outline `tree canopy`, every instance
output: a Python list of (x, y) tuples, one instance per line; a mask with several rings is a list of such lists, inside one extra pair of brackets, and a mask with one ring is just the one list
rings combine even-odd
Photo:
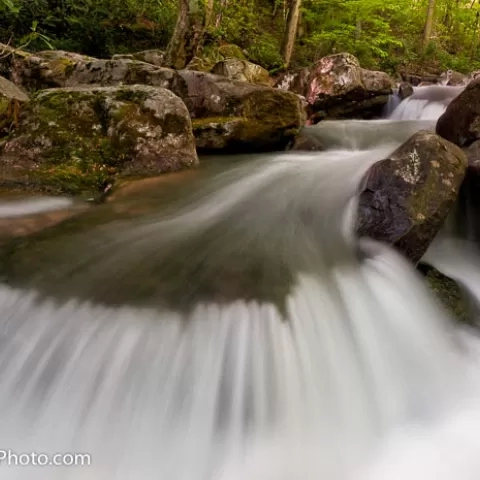
[[(450, 69), (465, 71), (480, 68), (480, 0), (133, 0), (0, 0), (0, 41), (12, 40), (17, 46), (30, 33), (32, 24), (37, 25), (37, 29), (55, 48), (75, 51), (101, 57), (143, 49), (157, 48), (166, 49), (173, 34), (182, 5), (193, 15), (203, 14), (203, 33), (198, 49), (207, 50), (215, 45), (236, 44), (246, 51), (249, 59), (271, 70), (284, 68), (286, 61), (293, 67), (306, 66), (322, 56), (335, 52), (347, 51), (357, 56), (365, 67), (394, 70), (400, 67)], [(30, 48), (44, 49), (45, 45), (41, 37), (30, 43)]]

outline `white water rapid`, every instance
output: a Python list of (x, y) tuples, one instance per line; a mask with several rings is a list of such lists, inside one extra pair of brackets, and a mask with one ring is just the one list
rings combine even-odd
[[(215, 168), (178, 204), (152, 207), (150, 198), (145, 214), (102, 220), (90, 212), (24, 242), (9, 247), (0, 264), (0, 448), (17, 453), (89, 453), (90, 466), (10, 466), (0, 462), (1, 480), (478, 480), (480, 469), (479, 343), (474, 332), (460, 329), (433, 297), (413, 267), (390, 248), (353, 235), (358, 181), (371, 164), (385, 157), (416, 130), (434, 126), (413, 98), (400, 104), (391, 119), (378, 121), (324, 122), (307, 130), (328, 148), (323, 152), (273, 154), (247, 158)], [(451, 249), (452, 260), (444, 259), (449, 275), (467, 284), (476, 282), (474, 274), (455, 271), (456, 258), (462, 258), (462, 249)], [(474, 248), (466, 261), (470, 270), (480, 273), (480, 262)], [(445, 244), (428, 253), (436, 263)], [(446, 104), (451, 96), (447, 86), (443, 98), (432, 103)]]

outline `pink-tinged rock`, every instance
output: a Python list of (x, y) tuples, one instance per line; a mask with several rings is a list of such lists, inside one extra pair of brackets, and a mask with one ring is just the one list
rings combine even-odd
[(372, 118), (380, 116), (389, 96), (393, 90), (393, 83), (390, 77), (384, 72), (372, 71), (361, 68), (359, 61), (353, 55), (346, 53), (341, 53), (322, 58), (311, 68), (294, 73), (284, 75), (277, 83), (277, 88), (289, 90), (304, 96), (309, 104), (312, 115), (311, 119), (314, 122), (324, 118)]

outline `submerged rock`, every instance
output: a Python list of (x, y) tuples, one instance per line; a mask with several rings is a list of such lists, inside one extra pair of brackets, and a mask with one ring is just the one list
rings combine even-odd
[(454, 98), (438, 121), (436, 127), (436, 132), (443, 137), (461, 147), (467, 147), (477, 140), (480, 140), (480, 78), (472, 82), (455, 98)]
[(467, 159), (460, 149), (437, 135), (428, 131), (420, 131), (408, 140), (388, 158), (373, 165), (367, 173), (360, 191), (357, 231), (360, 236), (368, 236), (395, 246), (414, 262), (418, 262), (441, 227), (450, 210), (454, 204), (467, 167)]
[(86, 192), (90, 194), (108, 189), (117, 174), (128, 175), (149, 175), (178, 170), (196, 165), (198, 161), (188, 112), (183, 102), (169, 90), (145, 86), (95, 88), (89, 87), (46, 90), (38, 93), (22, 114), (20, 127), (6, 144), (0, 158), (0, 186), (19, 185), (58, 193), (63, 192), (75, 194)]
[(199, 72), (183, 71), (179, 73), (186, 82), (188, 92), (184, 100), (190, 112), (198, 149), (205, 151), (216, 151), (221, 150), (234, 152), (280, 150), (285, 148), (294, 138), (305, 121), (305, 116), (301, 99), (295, 94), (267, 87), (231, 81), (223, 77)]
[(320, 139), (315, 133), (315, 127), (305, 126), (301, 130), (295, 139), (290, 146), (290, 149), (294, 151), (323, 151), (327, 149)]
[(222, 75), (233, 81), (239, 81), (262, 85), (270, 86), (270, 79), (268, 71), (262, 67), (246, 60), (234, 59), (229, 59), (218, 62), (212, 69), (212, 73), (218, 75)]

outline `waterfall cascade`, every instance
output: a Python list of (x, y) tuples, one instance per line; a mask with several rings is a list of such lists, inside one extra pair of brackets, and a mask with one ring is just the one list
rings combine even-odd
[[(479, 345), (474, 334), (457, 328), (435, 300), (411, 265), (388, 247), (353, 235), (357, 185), (370, 164), (385, 157), (417, 129), (430, 128), (455, 89), (425, 87), (400, 104), (387, 121), (324, 122), (307, 130), (328, 148), (323, 152), (272, 154), (246, 160), (215, 173), (187, 201), (134, 218), (105, 222), (97, 226), (72, 220), (67, 230), (59, 226), (17, 248), (4, 263), (6, 282), (0, 289), (0, 446), (15, 452), (89, 452), (90, 467), (0, 467), (2, 480), (293, 480), (406, 480), (474, 480), (480, 468), (480, 402), (477, 398)], [(479, 299), (476, 286), (480, 263), (475, 250), (451, 249), (448, 259), (441, 238), (425, 257), (468, 286)]]

